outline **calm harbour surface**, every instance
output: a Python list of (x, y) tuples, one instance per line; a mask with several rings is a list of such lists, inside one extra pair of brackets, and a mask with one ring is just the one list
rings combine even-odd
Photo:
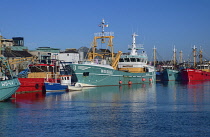
[(64, 137), (83, 136), (91, 137), (102, 136), (118, 136), (122, 137), (133, 136), (199, 136), (210, 136), (210, 81), (184, 83), (172, 81), (170, 82), (158, 82), (154, 84), (134, 84), (130, 86), (126, 85), (119, 86), (99, 87), (87, 89), (83, 89), (82, 91), (66, 92), (41, 94), (33, 94), (33, 97), (29, 97), (5, 102), (0, 102), (0, 137), (21, 137), (25, 136), (40, 137), (56, 137), (60, 136)]

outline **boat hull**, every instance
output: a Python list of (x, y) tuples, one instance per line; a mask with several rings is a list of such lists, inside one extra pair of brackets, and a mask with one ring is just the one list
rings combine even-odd
[(23, 93), (34, 91), (43, 91), (44, 87), (44, 82), (45, 78), (18, 78), (21, 84), (18, 90), (16, 91), (19, 92), (23, 92)]
[(68, 87), (67, 85), (62, 85), (59, 83), (52, 83), (46, 82), (44, 83), (46, 92), (56, 92), (63, 91), (67, 91)]
[(136, 73), (132, 73), (120, 71), (112, 69), (109, 67), (102, 67), (99, 65), (97, 66), (96, 64), (95, 66), (90, 64), (91, 65), (83, 64), (70, 64), (70, 66), (72, 69), (72, 83), (80, 83), (82, 87), (91, 86), (111, 86), (123, 84), (146, 83), (151, 83), (155, 81), (156, 81), (156, 72)]
[(162, 73), (162, 80), (165, 81), (180, 81), (181, 80), (181, 76), (180, 71), (175, 70), (171, 69), (164, 69)]
[(181, 77), (183, 81), (197, 81), (210, 80), (210, 72), (206, 72), (201, 70), (195, 69), (191, 69), (187, 68), (189, 69), (183, 69), (181, 72)]
[(14, 78), (14, 79), (2, 81), (0, 81), (0, 101), (3, 101), (11, 97), (16, 91), (19, 87), (20, 86), (20, 82), (19, 82), (18, 78)]

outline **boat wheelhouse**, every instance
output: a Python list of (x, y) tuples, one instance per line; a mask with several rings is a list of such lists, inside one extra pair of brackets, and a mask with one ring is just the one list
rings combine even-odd
[(210, 72), (210, 64), (200, 64), (202, 65), (197, 65), (197, 69), (207, 72)]
[(138, 36), (138, 35), (134, 33), (132, 36), (133, 41), (131, 46), (127, 49), (132, 51), (128, 54), (125, 54), (121, 55), (121, 56), (118, 63), (118, 70), (133, 73), (139, 73), (152, 72), (154, 71), (154, 67), (147, 65), (148, 61), (148, 59), (147, 55), (145, 51), (141, 51), (143, 52), (141, 53), (136, 52), (139, 50), (144, 50), (143, 45), (136, 45), (136, 36)]

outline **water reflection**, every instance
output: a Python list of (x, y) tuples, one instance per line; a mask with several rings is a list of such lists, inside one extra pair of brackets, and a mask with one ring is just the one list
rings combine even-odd
[(81, 91), (77, 91), (69, 92), (58, 93), (46, 94), (46, 96), (45, 100), (54, 100), (58, 101), (60, 100), (65, 101), (84, 100), (96, 102), (101, 101), (109, 101), (113, 102), (124, 101), (129, 100), (130, 102), (133, 101), (135, 102), (136, 101), (142, 100), (142, 98), (147, 98), (148, 96), (148, 94), (155, 94), (155, 85), (145, 84), (135, 84), (131, 85), (113, 86), (100, 87), (98, 87), (87, 89), (85, 89)]
[[(19, 105), (15, 107), (26, 107), (26, 104), (32, 104), (36, 103), (40, 104), (44, 107), (52, 109), (56, 106), (56, 103), (62, 104), (62, 107), (68, 107), (71, 105), (79, 104), (81, 107), (82, 105), (87, 106), (89, 103), (93, 106), (101, 106), (109, 104), (115, 106), (124, 106), (129, 105), (133, 111), (138, 111), (142, 109), (150, 109), (165, 110), (176, 111), (185, 109), (189, 109), (198, 110), (198, 104), (209, 102), (210, 95), (208, 91), (210, 91), (210, 82), (206, 81), (206, 82), (199, 81), (195, 82), (183, 82), (169, 81), (167, 82), (160, 82), (156, 84), (138, 84), (128, 85), (114, 86), (100, 87), (88, 88), (81, 91), (50, 93), (44, 94), (40, 92), (29, 93), (20, 95), (18, 95), (16, 99), (11, 101)], [(191, 105), (187, 106), (185, 105), (186, 103)]]
[(210, 82), (208, 81), (199, 81), (183, 82), (171, 81), (167, 81), (169, 82), (158, 83), (157, 85), (156, 92), (160, 92), (158, 93), (157, 94), (157, 103), (165, 103), (165, 104), (166, 109), (169, 109), (170, 105), (173, 105), (173, 109), (177, 111), (184, 110), (190, 110), (197, 111), (200, 109), (204, 109), (202, 105), (200, 104), (205, 103), (209, 103), (209, 99), (208, 99), (210, 96), (209, 92), (210, 90)]
[(138, 84), (117, 86), (101, 87), (97, 87), (80, 91), (54, 93), (40, 94), (30, 94), (17, 98), (16, 101), (12, 101), (0, 103), (0, 114), (1, 120), (0, 125), (0, 135), (7, 136), (17, 135), (22, 136), (61, 136), (65, 134), (72, 136), (155, 136), (159, 135), (164, 136), (192, 136), (207, 135), (202, 133), (209, 130), (210, 110), (210, 82), (194, 82), (186, 83), (171, 81), (167, 82), (154, 84)]

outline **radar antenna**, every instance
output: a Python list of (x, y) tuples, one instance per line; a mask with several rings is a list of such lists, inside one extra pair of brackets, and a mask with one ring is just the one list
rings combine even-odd
[[(104, 28), (107, 27), (108, 27), (108, 25), (103, 18), (101, 24), (98, 24), (100, 25), (98, 26), (102, 28), (102, 37), (105, 36), (104, 33)], [(102, 38), (101, 41), (101, 43), (105, 43), (105, 39)]]

